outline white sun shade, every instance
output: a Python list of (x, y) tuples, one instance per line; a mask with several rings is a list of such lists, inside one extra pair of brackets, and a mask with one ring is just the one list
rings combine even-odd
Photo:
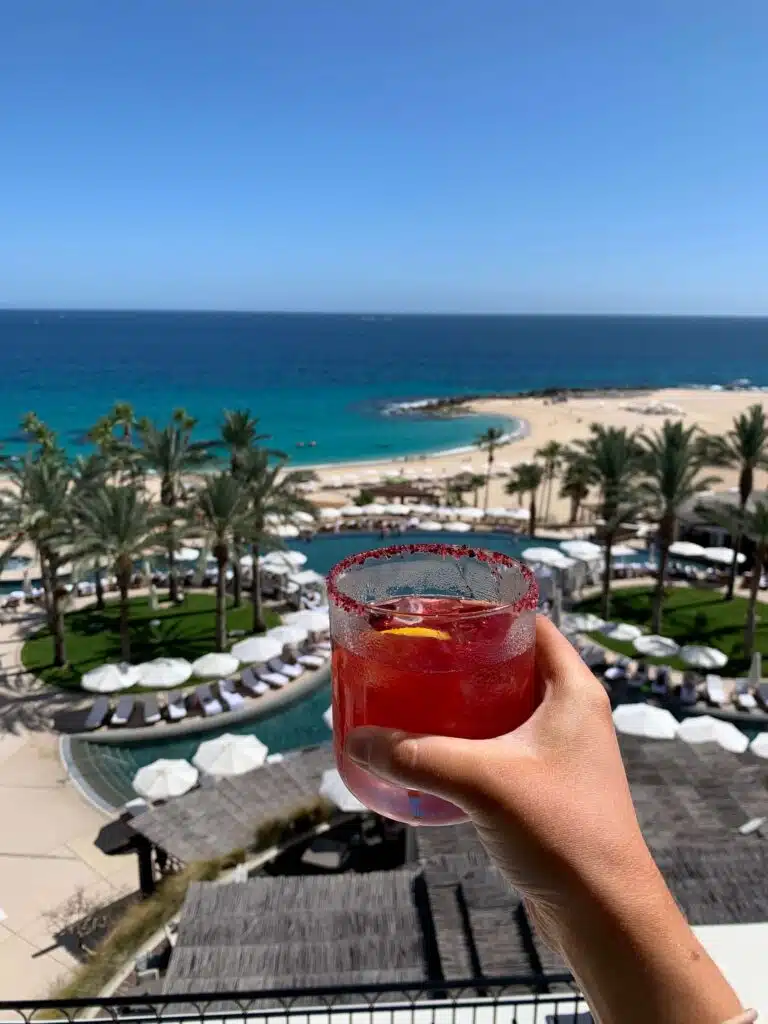
[(611, 557), (621, 558), (622, 557), (629, 557), (634, 556), (636, 557), (640, 554), (638, 550), (627, 545), (622, 544), (618, 544), (613, 546), (611, 553)]
[(693, 667), (707, 669), (718, 669), (724, 667), (728, 661), (728, 657), (724, 653), (717, 649), (711, 647), (696, 645), (684, 645), (680, 651), (680, 656), (685, 663)]
[(276, 626), (265, 634), (280, 643), (281, 647), (287, 646), (296, 646), (306, 642), (308, 635), (308, 630), (301, 626), (293, 625)]
[(139, 682), (143, 687), (158, 689), (170, 689), (187, 682), (192, 674), (192, 665), (185, 659), (160, 657), (138, 665), (140, 676)]
[(300, 524), (311, 525), (315, 523), (315, 519), (313, 515), (303, 510), (297, 510), (292, 514), (292, 518), (295, 522)]
[(96, 693), (111, 693), (121, 691), (140, 683), (141, 675), (139, 667), (122, 663), (120, 664), (105, 664), (91, 670), (83, 675), (81, 681), (81, 687), (85, 690)]
[(563, 616), (562, 628), (578, 632), (593, 632), (598, 631), (606, 625), (605, 621), (596, 615), (589, 613), (574, 613)]
[(735, 558), (738, 565), (744, 563), (746, 559), (745, 555), (740, 553), (737, 555), (734, 549), (727, 547), (708, 547), (704, 549), (704, 557), (709, 561), (716, 563), (731, 566)]
[(135, 776), (132, 784), (135, 791), (141, 796), (150, 801), (165, 800), (182, 795), (192, 789), (197, 783), (199, 775), (197, 769), (186, 760), (161, 758), (140, 769)]
[(736, 726), (731, 723), (720, 720), (708, 715), (687, 717), (679, 726), (678, 737), (691, 744), (714, 742), (718, 744), (726, 750), (735, 753), (743, 753), (747, 749), (749, 742), (747, 738)]
[(561, 542), (560, 547), (567, 555), (582, 561), (593, 561), (600, 558), (603, 554), (603, 549), (598, 545), (586, 540), (569, 540)]
[(215, 776), (225, 776), (240, 775), (262, 766), (267, 758), (268, 748), (254, 735), (242, 735), (226, 733), (213, 739), (201, 743), (193, 758), (194, 765), (207, 774)]
[(642, 636), (642, 630), (638, 627), (632, 624), (626, 623), (607, 623), (600, 631), (606, 636), (617, 641), (624, 642), (631, 642)]
[(200, 549), (192, 547), (183, 547), (178, 551), (176, 553), (176, 558), (181, 561), (196, 561), (199, 557), (201, 553)]
[(468, 507), (461, 507), (456, 510), (457, 517), (463, 520), (478, 520), (484, 517), (484, 513), (482, 509), (470, 506)]
[(752, 753), (757, 756), (763, 758), (768, 758), (768, 732), (761, 732), (751, 741), (749, 748)]
[(443, 530), (448, 532), (457, 533), (465, 533), (470, 532), (472, 528), (470, 523), (458, 521), (456, 522), (450, 522), (443, 525)]
[(236, 672), (240, 663), (237, 657), (232, 654), (212, 652), (196, 659), (192, 664), (193, 674), (199, 678), (224, 678)]
[(232, 646), (231, 653), (242, 664), (263, 664), (271, 659), (280, 655), (282, 647), (277, 640), (266, 635), (250, 636)]
[(351, 813), (366, 811), (367, 809), (347, 787), (336, 769), (324, 771), (319, 790), (319, 794), (337, 807), (340, 811)]
[(673, 715), (667, 710), (643, 703), (619, 705), (612, 714), (616, 731), (629, 735), (639, 736), (651, 739), (667, 740), (676, 738), (678, 730), (678, 724)]
[(298, 527), (290, 523), (284, 523), (270, 528), (269, 532), (278, 537), (286, 539), (295, 538), (299, 536), (299, 531)]
[(328, 632), (330, 628), (329, 608), (307, 609), (285, 614), (282, 618), (282, 625), (291, 627), (296, 626), (311, 633), (321, 633)]
[(534, 546), (525, 549), (522, 553), (522, 558), (527, 561), (560, 569), (570, 568), (575, 564), (574, 560), (570, 558), (557, 548), (539, 547)]
[(319, 515), (321, 519), (332, 521), (338, 520), (341, 516), (341, 511), (337, 508), (323, 507), (319, 509)]
[(417, 529), (423, 532), (438, 532), (443, 530), (443, 524), (435, 520), (425, 520), (417, 524)]
[(307, 555), (303, 552), (292, 550), (274, 551), (268, 553), (260, 560), (262, 565), (270, 565), (274, 564), (283, 565), (287, 565), (294, 569), (300, 568), (306, 564), (307, 560)]
[(640, 653), (647, 656), (662, 658), (675, 656), (680, 650), (679, 646), (673, 639), (655, 634), (637, 637), (633, 642), (634, 649)]
[(700, 558), (704, 556), (705, 552), (705, 548), (698, 544), (686, 541), (679, 541), (671, 544), (668, 550), (670, 555), (675, 557), (690, 558)]

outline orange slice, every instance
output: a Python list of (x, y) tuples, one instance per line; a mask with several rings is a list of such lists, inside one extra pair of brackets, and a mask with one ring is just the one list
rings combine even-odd
[(450, 640), (450, 633), (441, 630), (420, 626), (408, 626), (387, 629), (380, 632), (387, 634), (432, 638), (442, 640)]

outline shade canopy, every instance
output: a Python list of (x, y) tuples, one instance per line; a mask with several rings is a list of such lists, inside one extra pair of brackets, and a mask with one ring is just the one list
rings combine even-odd
[(584, 561), (593, 561), (599, 559), (603, 553), (603, 549), (598, 545), (592, 542), (585, 540), (568, 540), (561, 542), (560, 547), (568, 556)]
[(284, 551), (272, 551), (265, 555), (261, 560), (262, 565), (270, 565), (274, 564), (287, 565), (293, 569), (297, 569), (303, 567), (307, 561), (307, 556), (304, 552), (290, 550)]
[(319, 789), (319, 794), (337, 807), (341, 811), (349, 813), (363, 812), (368, 810), (347, 787), (336, 769), (324, 771)]
[(679, 738), (691, 744), (713, 742), (718, 744), (727, 751), (734, 753), (743, 753), (747, 749), (749, 742), (747, 738), (736, 726), (729, 722), (725, 722), (708, 715), (690, 717), (683, 720), (678, 729)]
[(318, 609), (306, 609), (285, 614), (282, 618), (282, 625), (304, 629), (311, 633), (329, 632), (330, 626), (329, 609), (327, 607)]
[(332, 521), (338, 520), (341, 516), (341, 511), (337, 508), (323, 507), (319, 509), (319, 515), (321, 519)]
[(158, 689), (171, 689), (188, 681), (192, 674), (192, 665), (185, 659), (177, 658), (159, 657), (138, 665), (140, 676), (139, 683), (144, 687)]
[(241, 775), (260, 767), (265, 762), (269, 748), (254, 735), (225, 733), (213, 739), (201, 743), (192, 760), (196, 767), (207, 774), (217, 776)]
[(633, 642), (642, 635), (642, 630), (634, 624), (624, 623), (608, 623), (600, 630), (606, 637), (621, 642)]
[(458, 521), (454, 522), (450, 522), (443, 525), (443, 530), (448, 532), (459, 533), (465, 533), (471, 531), (472, 527), (470, 523)]
[(315, 517), (310, 513), (303, 510), (297, 510), (292, 515), (292, 519), (297, 523), (307, 525), (313, 525), (315, 522)]
[(483, 518), (484, 514), (482, 509), (469, 506), (471, 507), (462, 507), (457, 509), (457, 517), (463, 520), (477, 520)]
[(426, 520), (417, 524), (417, 529), (424, 532), (437, 532), (443, 530), (443, 524), (435, 520)]
[(560, 569), (564, 569), (572, 567), (575, 563), (575, 561), (556, 548), (541, 547), (535, 546), (524, 549), (521, 557), (527, 561)]
[(678, 732), (678, 723), (672, 714), (667, 710), (643, 703), (619, 705), (613, 713), (614, 724), (617, 731), (621, 733), (653, 739), (666, 740), (674, 739)]
[(276, 627), (268, 631), (267, 635), (280, 643), (281, 649), (285, 646), (294, 646), (302, 644), (307, 640), (308, 634), (308, 630), (302, 626), (296, 625), (285, 625)]
[(761, 732), (752, 741), (749, 746), (750, 751), (757, 756), (763, 758), (768, 758), (768, 732)]
[(346, 517), (355, 517), (361, 515), (361, 510), (359, 506), (353, 505), (347, 505), (349, 506), (344, 506), (339, 510), (341, 516)]
[(737, 565), (745, 562), (746, 558), (744, 554), (736, 553), (734, 549), (727, 547), (708, 547), (703, 549), (703, 558), (714, 563), (730, 566), (736, 558)]
[(670, 555), (675, 557), (690, 558), (700, 558), (704, 556), (705, 552), (705, 548), (698, 544), (692, 542), (682, 541), (672, 543), (668, 550)]
[(133, 788), (141, 796), (150, 801), (165, 800), (182, 795), (192, 789), (197, 783), (199, 776), (198, 770), (184, 759), (165, 759), (161, 758), (140, 769), (133, 779)]
[(114, 693), (139, 684), (141, 680), (141, 675), (139, 667), (123, 663), (119, 664), (105, 664), (91, 670), (83, 675), (80, 684), (83, 689), (95, 693)]
[(605, 621), (596, 615), (589, 613), (574, 613), (563, 616), (562, 625), (563, 629), (581, 632), (592, 632), (599, 631), (605, 625)]
[(726, 665), (728, 658), (722, 651), (711, 647), (696, 645), (684, 645), (680, 651), (680, 657), (687, 664), (693, 667), (705, 669), (719, 669)]
[(680, 648), (675, 640), (656, 634), (652, 634), (638, 637), (633, 642), (634, 648), (641, 654), (648, 656), (661, 658), (674, 656), (679, 652)]
[(192, 547), (183, 547), (176, 552), (176, 558), (181, 561), (195, 561), (199, 558), (201, 553), (200, 549)]
[(242, 664), (263, 664), (281, 654), (282, 647), (278, 641), (267, 635), (258, 635), (249, 637), (233, 645), (230, 652)]
[(286, 539), (299, 537), (299, 530), (297, 526), (291, 523), (282, 523), (274, 527), (270, 527), (269, 532), (278, 537)]
[(196, 659), (192, 665), (193, 674), (199, 678), (220, 678), (229, 676), (238, 670), (240, 662), (235, 655), (226, 653), (212, 652)]
[(627, 545), (621, 544), (617, 544), (612, 547), (611, 554), (611, 558), (617, 558), (635, 556), (636, 558), (639, 554), (638, 550)]

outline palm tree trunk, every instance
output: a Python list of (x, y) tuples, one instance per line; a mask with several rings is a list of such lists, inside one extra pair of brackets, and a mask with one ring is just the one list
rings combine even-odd
[(611, 532), (605, 534), (605, 563), (602, 582), (601, 614), (604, 619), (609, 620), (610, 616), (610, 608), (611, 564), (611, 556), (614, 539), (614, 534)]
[(489, 493), (492, 467), (494, 458), (492, 449), (489, 448), (486, 473), (486, 478), (484, 500), (484, 511), (487, 511), (489, 504)]
[(94, 566), (95, 581), (96, 608), (103, 611), (105, 606), (104, 595), (103, 572), (100, 562), (97, 559)]
[(257, 544), (252, 544), (251, 550), (253, 565), (252, 573), (251, 594), (252, 610), (253, 614), (252, 623), (253, 633), (263, 633), (266, 629), (266, 625), (263, 618), (262, 599), (260, 584), (259, 547)]
[(662, 522), (660, 526), (659, 537), (659, 565), (658, 576), (654, 596), (652, 615), (652, 633), (660, 634), (665, 590), (666, 575), (669, 553), (669, 549), (674, 531), (674, 523)]
[(242, 572), (239, 560), (236, 556), (232, 564), (233, 574), (233, 606), (238, 609), (242, 603)]
[(753, 566), (744, 639), (745, 656), (750, 659), (754, 651), (756, 631), (756, 610), (760, 579), (762, 571), (762, 550), (758, 547), (755, 554), (755, 558)]
[(725, 600), (729, 601), (733, 600), (735, 587), (735, 583), (738, 565), (738, 554), (740, 550), (742, 539), (742, 534), (740, 533), (735, 536), (733, 544), (735, 550), (737, 554), (734, 558), (729, 570), (728, 582), (725, 596)]
[(118, 567), (119, 607), (119, 627), (121, 647), (121, 656), (123, 661), (130, 662), (131, 650), (129, 614), (129, 600), (130, 568)]
[(176, 575), (176, 571), (175, 552), (173, 546), (169, 545), (167, 553), (169, 580), (169, 599), (172, 604), (178, 602), (178, 583)]
[(53, 631), (52, 605), (52, 592), (50, 567), (46, 553), (42, 550), (38, 550), (38, 555), (41, 568), (41, 579), (43, 587), (44, 607), (47, 621), (50, 629)]
[(574, 525), (577, 521), (579, 509), (579, 499), (573, 496), (570, 499), (570, 506), (569, 525)]
[(217, 651), (223, 652), (226, 646), (227, 632), (226, 609), (226, 579), (227, 559), (220, 556), (217, 558), (218, 572), (216, 589), (215, 644)]
[(63, 590), (59, 588), (58, 577), (58, 564), (51, 559), (50, 566), (51, 598), (51, 609), (50, 616), (54, 647), (54, 663), (58, 668), (67, 665), (66, 643), (62, 602)]
[(529, 531), (531, 537), (535, 537), (537, 523), (536, 522), (537, 515), (536, 502), (536, 491), (535, 489), (531, 491), (529, 510)]
[(548, 524), (550, 520), (550, 512), (552, 491), (554, 474), (554, 469), (549, 469), (547, 475), (547, 486), (545, 512), (545, 520)]

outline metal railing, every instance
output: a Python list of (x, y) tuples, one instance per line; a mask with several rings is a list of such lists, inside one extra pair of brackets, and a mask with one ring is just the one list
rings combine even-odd
[(570, 974), (473, 979), (455, 982), (429, 981), (229, 992), (225, 991), (167, 995), (130, 995), (100, 998), (0, 1001), (0, 1021), (23, 1024), (52, 1019), (69, 1020), (130, 1021), (134, 1024), (174, 1024), (221, 1024), (238, 1021), (249, 1024), (429, 1024), (586, 1024), (592, 1020), (582, 996), (575, 989)]

